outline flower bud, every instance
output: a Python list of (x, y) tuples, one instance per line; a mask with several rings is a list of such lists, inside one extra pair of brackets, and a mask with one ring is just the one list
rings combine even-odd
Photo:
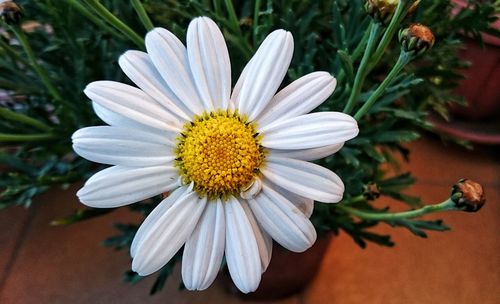
[(371, 182), (363, 186), (363, 195), (366, 200), (371, 201), (378, 199), (380, 196), (380, 191), (378, 185), (375, 183)]
[(23, 17), (23, 13), (22, 10), (14, 1), (10, 0), (5, 0), (2, 2), (0, 2), (0, 16), (1, 18), (6, 24), (11, 25), (15, 25), (19, 24), (22, 17)]
[(400, 30), (399, 35), (399, 41), (402, 47), (405, 52), (413, 52), (415, 56), (422, 54), (432, 47), (435, 41), (435, 37), (429, 27), (416, 23), (412, 24), (407, 28)]
[(457, 208), (467, 212), (477, 212), (484, 205), (486, 200), (485, 195), (483, 189), (481, 185), (473, 181), (466, 179), (462, 179), (452, 187), (451, 198), (455, 204)]
[[(365, 9), (368, 14), (376, 21), (386, 25), (390, 22), (396, 10), (398, 4), (401, 0), (365, 0)], [(411, 5), (407, 12), (408, 15), (414, 12), (418, 6), (421, 0), (415, 0), (411, 1)]]

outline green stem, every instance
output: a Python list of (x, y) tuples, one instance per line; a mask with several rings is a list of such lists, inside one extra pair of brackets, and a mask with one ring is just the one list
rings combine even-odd
[(251, 46), (246, 43), (241, 37), (237, 37), (234, 35), (230, 33), (226, 32), (224, 35), (227, 41), (231, 41), (234, 46), (243, 54), (244, 58), (244, 59), (249, 60), (252, 56)]
[(408, 8), (410, 3), (408, 0), (404, 1), (399, 1), (395, 12), (385, 32), (381, 39), (379, 44), (370, 61), (370, 65), (369, 70), (373, 69), (377, 64), (380, 60), (384, 53), (387, 47), (391, 41), (394, 35), (398, 29), (400, 24), (405, 17)]
[(257, 31), (259, 19), (259, 17), (261, 2), (260, 0), (255, 0), (254, 7), (254, 14), (253, 21), (252, 32), (253, 44), (256, 45), (257, 45)]
[(221, 4), (220, 0), (213, 0), (213, 5), (215, 13), (216, 16), (220, 18), (221, 16), (222, 18), (221, 9)]
[(5, 119), (22, 123), (35, 127), (43, 131), (51, 131), (50, 127), (44, 123), (38, 120), (32, 118), (26, 115), (12, 111), (6, 108), (0, 108), (0, 117), (1, 117)]
[(352, 89), (347, 103), (343, 111), (345, 113), (349, 114), (354, 108), (358, 99), (361, 90), (365, 79), (367, 75), (367, 71), (369, 60), (371, 56), (379, 33), (381, 28), (379, 23), (372, 23), (370, 26), (370, 33), (365, 51), (359, 67), (357, 71)]
[(52, 83), (46, 71), (39, 65), (32, 49), (28, 42), (27, 38), (21, 28), (16, 26), (12, 26), (11, 28), (25, 52), (28, 58), (30, 66), (33, 68), (40, 78), (40, 79), (47, 89), (49, 93), (54, 99), (56, 101), (63, 104), (66, 104), (61, 96), (58, 91)]
[(240, 27), (239, 22), (239, 21), (237, 16), (233, 5), (232, 0), (225, 0), (224, 2), (226, 6), (229, 16), (229, 18), (234, 30), (235, 30), (241, 38), (242, 34)]
[(362, 202), (365, 202), (366, 200), (365, 196), (362, 194), (359, 195), (354, 197), (353, 197), (348, 200), (342, 201), (342, 205), (351, 204)]
[(55, 184), (60, 184), (69, 183), (77, 181), (81, 179), (81, 175), (77, 173), (68, 173), (67, 175), (59, 176), (39, 176), (38, 181), (42, 184), (48, 185)]
[(29, 62), (27, 61), (16, 52), (15, 52), (9, 44), (2, 39), (0, 37), (0, 47), (15, 61), (17, 61), (27, 66), (30, 66)]
[(450, 198), (445, 201), (441, 203), (433, 205), (427, 205), (419, 209), (401, 212), (389, 213), (384, 213), (365, 211), (360, 210), (350, 207), (345, 206), (340, 204), (335, 206), (361, 219), (367, 220), (382, 221), (391, 221), (401, 219), (409, 219), (422, 216), (426, 214), (431, 213), (453, 210), (458, 210), (454, 202)]
[(149, 17), (145, 9), (140, 0), (131, 0), (131, 3), (135, 10), (141, 22), (146, 29), (148, 31), (153, 30), (154, 26)]
[(361, 54), (361, 53), (366, 46), (366, 42), (367, 43), (371, 30), (367, 29), (364, 34), (357, 46), (353, 51), (350, 57), (353, 62), (357, 60)]
[[(16, 92), (17, 93), (22, 92), (21, 94), (41, 93), (40, 92), (40, 88), (32, 86), (27, 86), (23, 84), (18, 81), (9, 81), (4, 79), (0, 79), (0, 88), (1, 88), (5, 90), (11, 90)], [(28, 66), (30, 66), (29, 63)]]
[(10, 134), (0, 133), (0, 143), (3, 142), (23, 142), (36, 141), (40, 141), (51, 140), (56, 138), (56, 135), (51, 133), (29, 134)]
[[(353, 62), (357, 60), (361, 54), (362, 50), (366, 48), (366, 44), (371, 32), (370, 28), (368, 28), (364, 33), (358, 44), (351, 54), (350, 55), (351, 61)], [(337, 83), (342, 83), (346, 75), (343, 69), (341, 69), (336, 77), (337, 81)]]
[(96, 14), (88, 9), (87, 7), (83, 5), (77, 0), (67, 0), (67, 2), (80, 12), (80, 13), (88, 19), (106, 32), (118, 38), (123, 39), (123, 38), (122, 34), (118, 32), (113, 28), (109, 26), (96, 16)]
[(334, 75), (336, 79), (338, 84), (343, 82), (345, 77), (346, 77), (346, 75), (343, 69), (340, 69), (339, 73), (336, 75)]
[(113, 14), (97, 0), (85, 0), (86, 3), (102, 18), (112, 26), (126, 36), (133, 42), (142, 49), (144, 49), (144, 39), (140, 36)]
[(354, 116), (355, 119), (359, 121), (364, 114), (366, 114), (373, 105), (395, 78), (412, 58), (411, 54), (404, 51), (401, 51), (400, 55), (396, 63), (388, 75), (375, 91), (375, 92), (371, 94), (369, 98), (364, 104), (356, 113)]

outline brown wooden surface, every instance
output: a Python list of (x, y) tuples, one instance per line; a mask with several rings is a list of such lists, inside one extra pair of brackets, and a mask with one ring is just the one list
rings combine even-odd
[[(405, 169), (412, 169), (419, 182), (409, 192), (420, 195), (426, 202), (436, 202), (446, 199), (451, 184), (463, 176), (482, 182), (486, 190), (487, 205), (478, 214), (452, 213), (434, 215), (428, 218), (442, 218), (454, 229), (450, 232), (430, 234), (428, 239), (420, 239), (403, 230), (380, 225), (376, 230), (391, 233), (397, 245), (392, 249), (370, 245), (364, 250), (359, 249), (348, 236), (342, 234), (331, 242), (319, 273), (311, 285), (299, 295), (274, 303), (338, 303), (342, 304), (381, 303), (499, 304), (500, 298), (500, 150), (482, 146), (475, 151), (467, 151), (452, 145), (445, 146), (436, 139), (426, 138), (409, 146), (411, 150), (411, 164)], [(137, 216), (123, 210), (70, 227), (51, 227), (47, 224), (54, 218), (66, 215), (79, 206), (74, 196), (75, 187), (67, 191), (57, 190), (45, 195), (29, 210), (18, 208), (0, 211), (0, 304), (20, 303), (254, 303), (237, 298), (228, 294), (219, 280), (208, 290), (203, 292), (178, 292), (179, 268), (160, 294), (151, 297), (147, 294), (153, 280), (149, 278), (132, 287), (121, 281), (122, 274), (129, 266), (130, 260), (126, 251), (117, 253), (101, 245), (102, 239), (115, 233), (112, 225), (113, 221), (138, 222)], [(392, 206), (394, 202), (384, 200), (379, 204)]]

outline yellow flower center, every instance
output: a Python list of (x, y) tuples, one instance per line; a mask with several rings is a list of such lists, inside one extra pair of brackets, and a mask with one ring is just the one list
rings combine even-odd
[(177, 139), (176, 154), (176, 165), (179, 169), (181, 177), (184, 183), (194, 182), (194, 189), (201, 195), (205, 195), (211, 198), (225, 198), (229, 195), (238, 195), (240, 191), (250, 184), (257, 173), (264, 160), (264, 150), (262, 146), (254, 124), (248, 122), (237, 113), (226, 111), (215, 111), (195, 118), (192, 122), (186, 123), (181, 134)]

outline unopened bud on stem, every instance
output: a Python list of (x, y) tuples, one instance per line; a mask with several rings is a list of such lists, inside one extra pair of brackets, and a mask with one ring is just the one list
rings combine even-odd
[(11, 25), (18, 25), (20, 22), (23, 15), (22, 9), (13, 1), (11, 0), (3, 0), (5, 1), (0, 0), (0, 17), (6, 24)]
[(378, 199), (380, 196), (380, 191), (378, 185), (375, 183), (371, 182), (363, 186), (363, 195), (366, 200), (371, 201)]
[(451, 200), (455, 203), (456, 207), (464, 211), (469, 212), (477, 212), (485, 204), (486, 200), (483, 188), (481, 185), (473, 181), (466, 179), (462, 179), (452, 187)]
[[(385, 25), (389, 24), (389, 23), (393, 16), (400, 1), (401, 0), (365, 0), (365, 9), (368, 14), (376, 21), (381, 23)], [(407, 15), (411, 14), (415, 11), (419, 4), (420, 0), (415, 1), (409, 1), (412, 5), (408, 8)]]
[(432, 47), (435, 41), (435, 38), (430, 28), (421, 24), (416, 23), (412, 24), (407, 28), (400, 30), (399, 35), (399, 41), (402, 47), (405, 52), (413, 52), (415, 57), (422, 54)]

